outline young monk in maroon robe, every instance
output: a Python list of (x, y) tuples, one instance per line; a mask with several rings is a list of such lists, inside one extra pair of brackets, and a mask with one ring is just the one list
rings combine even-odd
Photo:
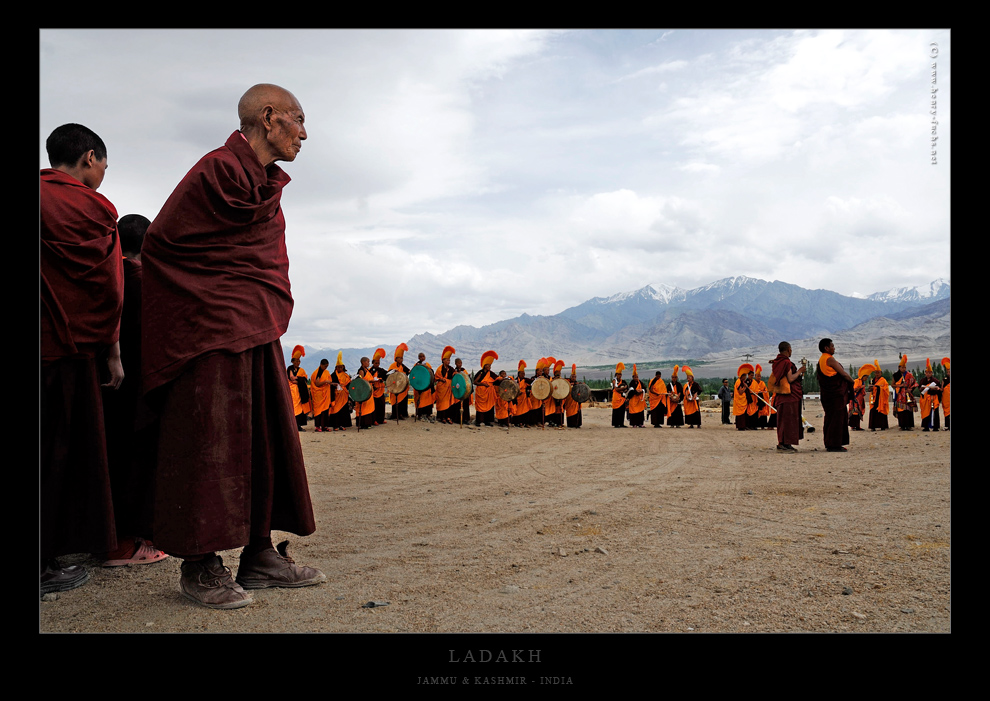
[(786, 380), (790, 387), (789, 393), (776, 392), (773, 401), (774, 407), (777, 411), (777, 432), (778, 440), (777, 451), (795, 451), (800, 439), (801, 421), (801, 399), (803, 395), (803, 386), (802, 382), (806, 366), (797, 369), (790, 359), (792, 351), (789, 342), (782, 342), (778, 345), (779, 355), (771, 362), (773, 375), (777, 386), (783, 386), (782, 380)]
[[(297, 566), (286, 552), (287, 541), (274, 548), (270, 537), (273, 529), (309, 536), (316, 528), (279, 339), (287, 328), (293, 304), (289, 282), (281, 192), (290, 179), (274, 162), (294, 160), (307, 136), (302, 107), (293, 95), (279, 86), (261, 84), (248, 89), (237, 106), (241, 130), (233, 132), (222, 147), (204, 156), (177, 186), (148, 231), (144, 247), (143, 338), (145, 390), (161, 410), (154, 527), (154, 542), (166, 552), (183, 558), (180, 590), (184, 596), (208, 608), (235, 609), (253, 602), (245, 589), (309, 586), (326, 580), (318, 569)], [(241, 554), (236, 583), (216, 551), (246, 546)]]
[(151, 564), (169, 557), (149, 540), (152, 529), (151, 517), (153, 509), (153, 468), (156, 451), (157, 425), (140, 392), (141, 372), (140, 315), (142, 280), (141, 250), (145, 233), (150, 224), (149, 219), (137, 214), (122, 216), (118, 223), (124, 270), (124, 303), (121, 317), (119, 342), (125, 378), (119, 389), (105, 389), (102, 396), (117, 543), (115, 551), (100, 554), (104, 567)]
[(40, 172), (40, 307), (41, 377), (40, 400), (40, 594), (69, 590), (85, 584), (90, 574), (82, 565), (62, 567), (56, 558), (71, 553), (112, 551), (117, 545), (108, 466), (99, 373), (108, 371), (106, 386), (119, 389), (124, 377), (118, 342), (123, 296), (123, 266), (117, 226), (117, 213), (110, 201), (96, 192), (102, 183), (107, 166), (107, 149), (100, 136), (80, 124), (66, 124), (53, 131), (46, 143), (51, 168)]

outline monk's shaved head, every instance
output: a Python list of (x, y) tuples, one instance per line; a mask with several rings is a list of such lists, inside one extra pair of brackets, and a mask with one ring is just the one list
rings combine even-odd
[(305, 118), (301, 105), (294, 95), (282, 87), (270, 84), (258, 84), (246, 91), (238, 103), (240, 130), (265, 167), (277, 161), (293, 161), (302, 147), (302, 141), (308, 137), (304, 126)]
[(299, 102), (291, 92), (279, 86), (271, 84), (258, 84), (247, 90), (238, 102), (238, 115), (241, 128), (257, 126), (266, 107), (270, 106), (280, 111), (292, 107), (299, 108)]

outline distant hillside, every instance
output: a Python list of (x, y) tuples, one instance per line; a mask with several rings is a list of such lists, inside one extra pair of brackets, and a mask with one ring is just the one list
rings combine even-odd
[[(939, 278), (925, 287), (901, 288), (875, 293), (864, 299), (845, 296), (828, 290), (809, 290), (793, 284), (738, 276), (726, 278), (688, 291), (659, 282), (608, 297), (596, 297), (551, 316), (524, 315), (477, 328), (463, 324), (440, 334), (421, 333), (406, 341), (411, 350), (405, 364), (415, 363), (418, 352), (424, 352), (434, 367), (444, 346), (453, 345), (468, 368), (477, 369), (481, 353), (493, 348), (501, 357), (494, 368), (514, 370), (521, 357), (532, 367), (539, 357), (550, 355), (583, 365), (598, 365), (624, 360), (648, 361), (676, 357), (732, 357), (735, 349), (776, 346), (780, 339), (809, 339), (841, 335), (848, 351), (882, 354), (886, 350), (911, 353), (913, 348), (951, 348), (950, 283)], [(344, 360), (349, 370), (355, 373), (361, 356), (371, 356), (375, 348), (344, 350)], [(315, 368), (320, 356), (335, 362), (337, 350), (311, 350), (302, 366)], [(386, 367), (391, 361), (396, 342), (384, 346), (387, 353)]]

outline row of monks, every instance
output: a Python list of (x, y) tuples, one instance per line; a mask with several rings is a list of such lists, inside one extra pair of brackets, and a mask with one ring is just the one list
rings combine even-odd
[[(878, 360), (861, 366), (848, 393), (848, 427), (854, 430), (863, 430), (862, 419), (867, 418), (867, 428), (873, 431), (888, 429), (891, 407), (900, 430), (912, 430), (915, 426), (914, 413), (920, 413), (922, 431), (940, 431), (940, 411), (944, 418), (944, 426), (947, 431), (950, 425), (950, 360), (947, 356), (940, 361), (945, 371), (943, 381), (935, 377), (931, 360), (927, 357), (923, 378), (916, 378), (907, 368), (908, 359), (906, 354), (901, 354), (897, 369), (892, 375), (892, 385), (884, 376)], [(775, 426), (775, 413), (772, 408), (774, 393), (762, 377), (762, 365), (745, 363), (739, 366), (732, 396), (732, 410), (737, 430), (751, 430), (755, 428), (771, 428)]]
[[(399, 421), (409, 418), (408, 382), (390, 382), (390, 376), (399, 372), (408, 379), (419, 365), (427, 369), (428, 385), (419, 389), (413, 387), (413, 403), (416, 418), (450, 424), (471, 422), (471, 406), (475, 406), (474, 425), (520, 425), (581, 426), (581, 403), (570, 396), (542, 401), (532, 396), (531, 385), (539, 377), (560, 378), (564, 362), (553, 358), (541, 358), (537, 363), (535, 376), (526, 378), (526, 361), (520, 361), (517, 378), (512, 379), (517, 389), (513, 398), (505, 398), (499, 387), (509, 378), (504, 370), (496, 374), (490, 367), (498, 357), (496, 351), (488, 351), (481, 356), (481, 370), (470, 375), (458, 357), (451, 362), (456, 349), (446, 345), (441, 354), (441, 363), (435, 370), (421, 352), (412, 368), (403, 363), (408, 347), (404, 342), (395, 349), (392, 363), (386, 370), (381, 363), (386, 354), (383, 348), (376, 349), (371, 358), (363, 358), (356, 375), (372, 387), (368, 399), (353, 399), (353, 381), (344, 364), (340, 352), (332, 372), (328, 360), (323, 360), (311, 379), (300, 366), (300, 358), (306, 354), (303, 346), (295, 346), (287, 373), (297, 421), (302, 431), (308, 413), (313, 416), (317, 432), (344, 430), (353, 426), (351, 417), (352, 409), (359, 428), (369, 428), (386, 423), (386, 405), (393, 407), (387, 419)], [(569, 382), (576, 385), (576, 367), (572, 364)], [(398, 387), (396, 391), (389, 391), (389, 386)], [(467, 380), (458, 381), (458, 374)]]
[[(416, 366), (428, 368), (429, 385), (412, 391), (416, 418), (451, 424), (471, 422), (471, 405), (475, 406), (474, 425), (581, 427), (581, 406), (591, 393), (576, 378), (576, 365), (572, 364), (569, 377), (563, 378), (564, 361), (551, 357), (538, 359), (533, 377), (526, 376), (527, 362), (520, 360), (516, 378), (490, 370), (498, 355), (492, 349), (481, 356), (481, 369), (472, 376), (463, 366), (452, 346), (444, 347), (440, 364), (435, 371), (422, 352), (412, 368), (404, 364), (405, 342), (396, 347), (391, 365), (386, 369), (381, 364), (387, 353), (379, 347), (370, 358), (363, 358), (356, 374), (372, 388), (367, 398), (353, 399), (352, 380), (339, 353), (333, 371), (325, 358), (310, 379), (299, 364), (305, 348), (297, 344), (286, 372), (299, 428), (304, 431), (307, 415), (313, 415), (317, 432), (344, 430), (353, 426), (352, 411), (360, 428), (369, 428), (386, 423), (386, 405), (393, 407), (388, 419), (399, 421), (409, 418), (407, 382), (389, 383), (390, 374), (400, 373), (407, 378)], [(934, 377), (931, 364), (927, 359), (924, 379), (918, 380), (907, 369), (907, 356), (902, 354), (891, 390), (878, 361), (860, 367), (848, 397), (849, 428), (860, 431), (862, 418), (869, 416), (868, 429), (886, 430), (892, 401), (899, 428), (906, 430), (914, 427), (914, 412), (920, 407), (923, 430), (939, 430), (939, 408), (945, 415), (945, 427), (949, 428), (949, 358), (942, 359), (946, 377), (944, 383)], [(629, 381), (622, 379), (627, 366), (618, 362), (611, 385), (612, 427), (644, 427), (647, 414), (653, 427), (701, 427), (700, 387), (690, 367), (675, 365), (667, 381), (658, 370), (648, 384), (641, 381), (635, 363)], [(737, 430), (775, 427), (774, 390), (762, 378), (762, 365), (740, 364), (732, 393), (731, 406)], [(574, 390), (561, 397), (536, 398), (531, 390), (539, 377), (551, 381), (565, 378), (572, 388), (585, 388), (585, 394)], [(499, 391), (506, 379), (514, 383), (513, 392)], [(398, 386), (397, 392), (390, 392), (387, 385)], [(469, 380), (458, 382), (458, 374)]]
[[(922, 431), (940, 431), (940, 411), (944, 418), (944, 426), (947, 431), (950, 427), (950, 358), (944, 357), (941, 361), (944, 371), (944, 379), (935, 378), (931, 359), (927, 357), (923, 376), (917, 379), (907, 368), (907, 355), (901, 355), (897, 371), (892, 374), (893, 386), (883, 377), (879, 362), (875, 359), (873, 364), (866, 364), (859, 368), (849, 403), (849, 426), (854, 430), (862, 430), (861, 423), (863, 417), (867, 415), (867, 401), (869, 402), (868, 428), (872, 430), (887, 430), (891, 404), (900, 430), (912, 430), (915, 426), (914, 413), (920, 413)], [(873, 380), (868, 385), (864, 380)]]
[[(626, 366), (620, 362), (616, 367), (612, 387), (612, 428), (624, 428), (627, 416), (630, 427), (644, 427), (647, 408), (651, 425), (660, 428), (664, 423), (672, 427), (688, 426), (692, 428), (701, 426), (700, 400), (701, 386), (695, 380), (693, 372), (689, 366), (674, 365), (669, 381), (663, 380), (661, 371), (655, 371), (655, 375), (646, 386), (640, 379), (637, 368), (634, 363), (630, 380), (626, 382), (622, 377)], [(679, 381), (681, 371), (685, 376), (684, 382)]]
[[(393, 407), (388, 420), (400, 421), (409, 418), (407, 382), (389, 381), (394, 372), (409, 377), (419, 365), (428, 369), (429, 385), (413, 389), (413, 404), (417, 418), (451, 424), (470, 423), (474, 405), (474, 425), (582, 427), (582, 404), (590, 399), (590, 390), (576, 379), (576, 364), (571, 365), (569, 377), (563, 378), (564, 361), (551, 357), (539, 358), (533, 376), (526, 376), (527, 364), (521, 359), (515, 379), (503, 371), (496, 373), (490, 367), (499, 356), (492, 349), (481, 356), (481, 369), (471, 376), (458, 357), (451, 362), (456, 349), (446, 345), (441, 354), (441, 363), (435, 370), (422, 352), (411, 369), (403, 362), (408, 346), (401, 343), (395, 350), (392, 364), (386, 369), (381, 365), (386, 351), (379, 347), (370, 358), (363, 358), (356, 375), (370, 385), (370, 396), (364, 398), (353, 391), (354, 383), (339, 352), (333, 371), (325, 358), (310, 379), (299, 364), (306, 350), (299, 344), (293, 350), (287, 376), (299, 429), (304, 430), (307, 415), (313, 416), (317, 432), (344, 430), (356, 424), (365, 429), (386, 423), (386, 405)], [(627, 416), (630, 426), (642, 427), (648, 400), (652, 425), (700, 426), (699, 400), (701, 389), (688, 366), (682, 368), (687, 377), (683, 386), (678, 378), (680, 367), (675, 365), (669, 387), (658, 371), (648, 386), (641, 382), (634, 364), (630, 382), (621, 379), (625, 366), (619, 362), (612, 385), (612, 426), (624, 428)], [(540, 377), (553, 384), (553, 394), (545, 398), (534, 397), (534, 384), (538, 390)]]

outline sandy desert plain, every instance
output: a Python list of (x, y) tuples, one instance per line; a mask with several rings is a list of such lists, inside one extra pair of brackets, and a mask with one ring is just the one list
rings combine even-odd
[[(585, 408), (583, 429), (475, 428), (406, 421), (360, 431), (301, 433), (318, 531), (306, 539), (283, 533), (296, 560), (325, 570), (328, 582), (308, 589), (255, 591), (255, 604), (232, 612), (199, 608), (178, 593), (179, 562), (175, 557), (153, 565), (101, 569), (90, 555), (67, 556), (62, 562), (94, 566), (89, 584), (40, 603), (40, 632), (409, 633), (543, 633), (950, 632), (951, 432), (853, 432), (848, 454), (826, 453), (821, 441), (821, 408), (808, 399), (804, 415), (820, 430), (806, 434), (797, 454), (778, 453), (773, 430), (741, 432), (721, 424), (717, 402), (707, 402), (701, 429), (611, 429), (609, 408)], [(237, 550), (221, 554), (236, 573)]]

